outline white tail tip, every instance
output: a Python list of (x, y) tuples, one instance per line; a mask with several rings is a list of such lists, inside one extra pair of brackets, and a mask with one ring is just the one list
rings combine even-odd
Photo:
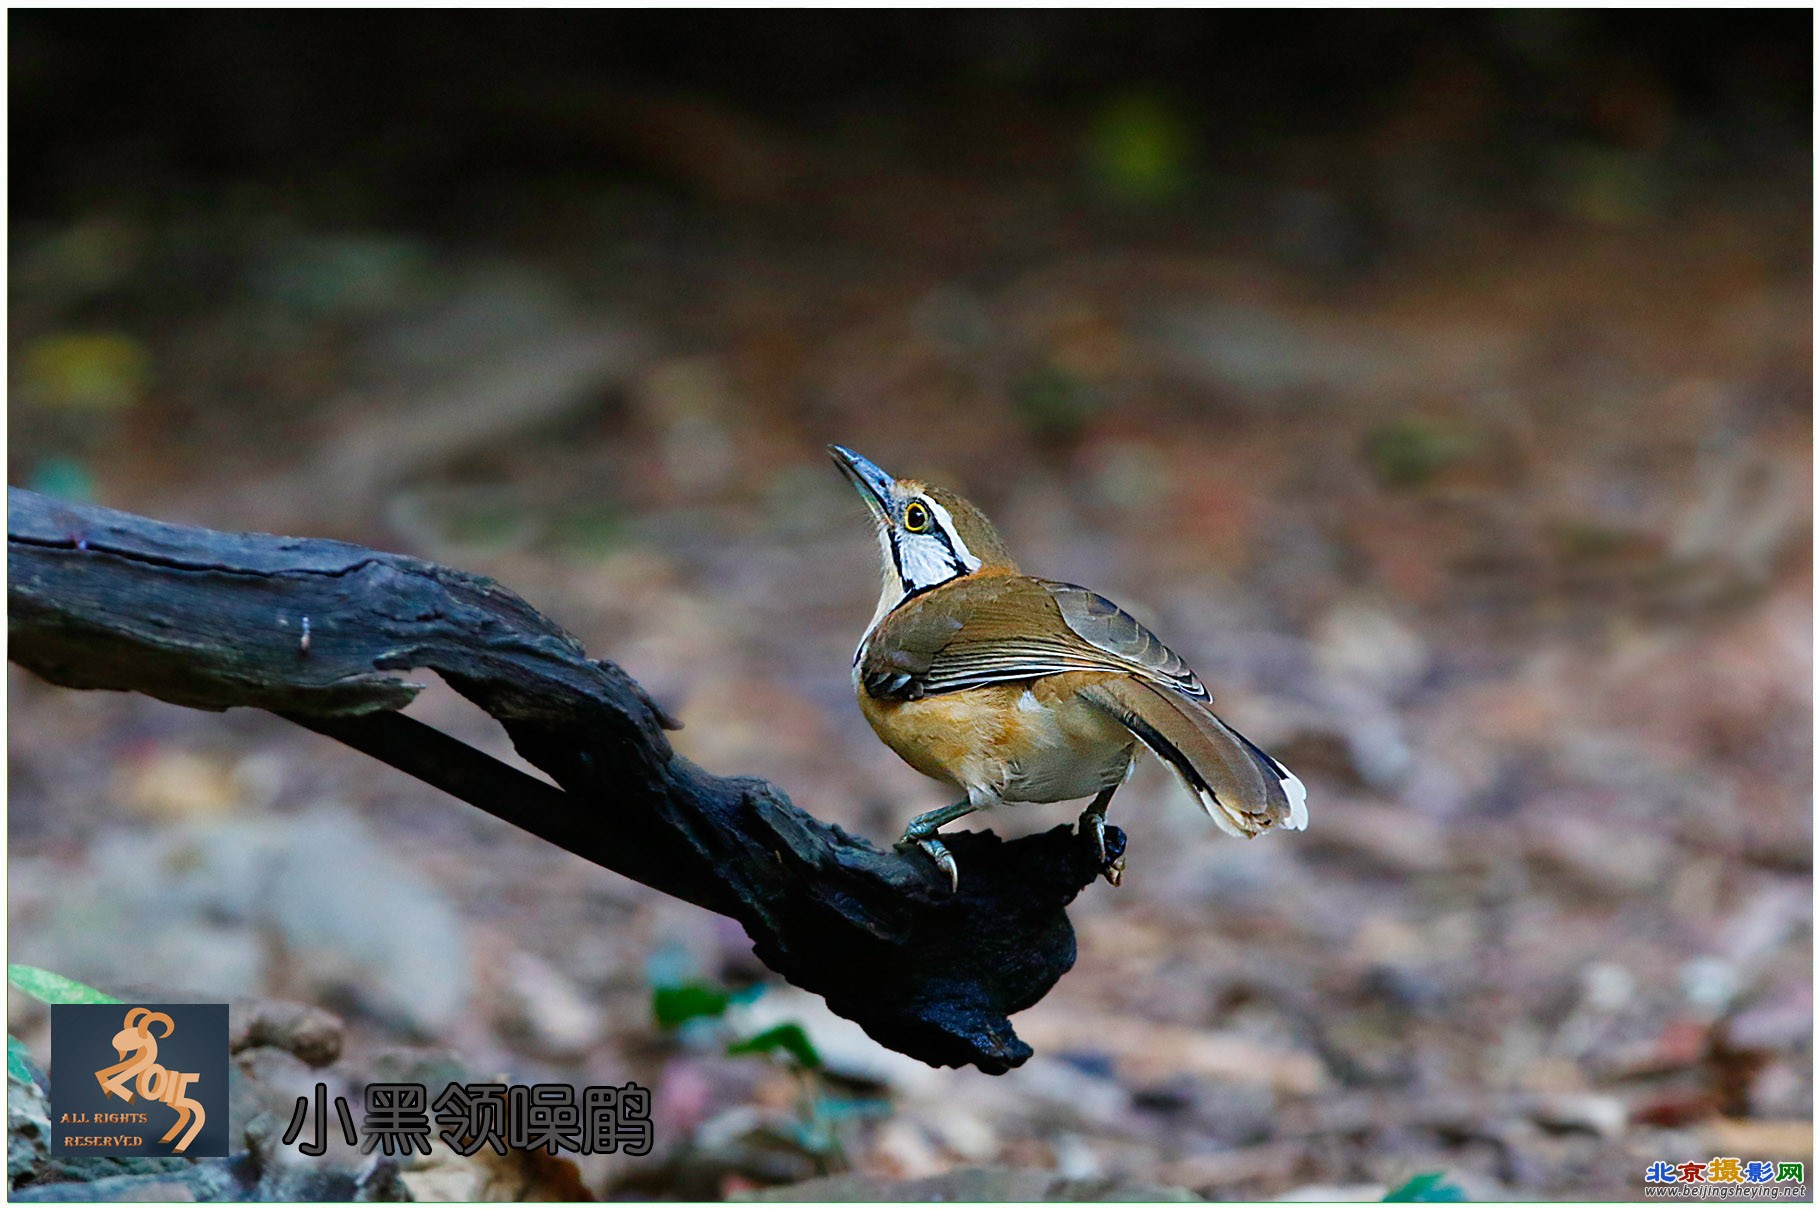
[(1281, 783), (1287, 797), (1290, 809), (1289, 817), (1283, 826), (1289, 830), (1300, 831), (1306, 828), (1308, 821), (1305, 786), (1294, 774), (1279, 764), (1278, 768), (1283, 774)]

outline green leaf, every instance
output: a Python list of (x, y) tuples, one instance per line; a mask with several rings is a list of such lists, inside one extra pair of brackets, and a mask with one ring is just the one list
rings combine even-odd
[(1087, 158), (1090, 174), (1103, 191), (1116, 200), (1132, 203), (1161, 203), (1179, 196), (1187, 187), (1197, 150), (1195, 130), (1175, 106), (1158, 96), (1139, 93), (1114, 98), (1097, 113), (1087, 134)]
[(28, 1085), (34, 1083), (29, 1060), (29, 1053), (24, 1043), (17, 1038), (9, 1034), (7, 1038), (7, 1070), (10, 1078)]
[(726, 1012), (732, 1000), (725, 990), (702, 983), (686, 983), (653, 988), (653, 1014), (659, 1026), (665, 1029), (675, 1029), (687, 1022), (699, 1018), (719, 1018)]
[(1470, 1200), (1460, 1187), (1447, 1182), (1443, 1171), (1418, 1174), (1387, 1194), (1382, 1200), (1388, 1202), (1464, 1202)]
[(8, 982), (27, 995), (48, 1004), (119, 1004), (121, 1000), (69, 978), (38, 968), (26, 965), (12, 964), (7, 967)]
[(1475, 443), (1467, 434), (1441, 421), (1419, 416), (1409, 416), (1374, 428), (1364, 437), (1363, 456), (1381, 485), (1391, 489), (1417, 488), (1424, 485), (1471, 453)]
[(775, 1051), (782, 1051), (802, 1067), (811, 1070), (820, 1070), (823, 1065), (821, 1057), (800, 1024), (792, 1022), (775, 1026), (743, 1040), (732, 1043), (728, 1048), (728, 1055), (769, 1054)]

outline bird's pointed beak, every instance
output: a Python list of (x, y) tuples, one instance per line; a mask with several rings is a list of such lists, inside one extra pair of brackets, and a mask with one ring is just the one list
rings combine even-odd
[(829, 445), (828, 449), (835, 462), (853, 483), (876, 516), (884, 518), (889, 516), (888, 504), (894, 479), (871, 461), (851, 450), (839, 445)]

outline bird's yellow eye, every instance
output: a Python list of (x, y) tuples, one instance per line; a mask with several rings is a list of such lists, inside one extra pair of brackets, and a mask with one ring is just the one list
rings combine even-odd
[(931, 523), (930, 511), (920, 502), (913, 501), (905, 507), (904, 518), (904, 528), (911, 533), (922, 533), (929, 530)]

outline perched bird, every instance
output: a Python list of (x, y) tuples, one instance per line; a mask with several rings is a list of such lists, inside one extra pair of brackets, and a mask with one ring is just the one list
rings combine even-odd
[[(1298, 778), (1213, 713), (1211, 695), (1183, 660), (1117, 605), (1086, 588), (1023, 575), (990, 523), (975, 507), (947, 490), (889, 475), (855, 452), (834, 444), (828, 450), (867, 503), (877, 528), (884, 580), (877, 609), (854, 655), (853, 678), (860, 709), (879, 737), (916, 770), (964, 790), (965, 799), (914, 818), (903, 835), (941, 866), (958, 890), (958, 867), (936, 833), (946, 823), (1001, 802), (1059, 802), (1093, 796), (1079, 823), (1095, 835), (1105, 860), (1105, 812), (1114, 792), (1129, 776), (1140, 743), (1166, 763), (1219, 827), (1236, 836), (1251, 837), (1275, 826), (1301, 831), (1307, 820), (1305, 788)], [(1105, 874), (1117, 886), (1124, 866), (1121, 857)]]

